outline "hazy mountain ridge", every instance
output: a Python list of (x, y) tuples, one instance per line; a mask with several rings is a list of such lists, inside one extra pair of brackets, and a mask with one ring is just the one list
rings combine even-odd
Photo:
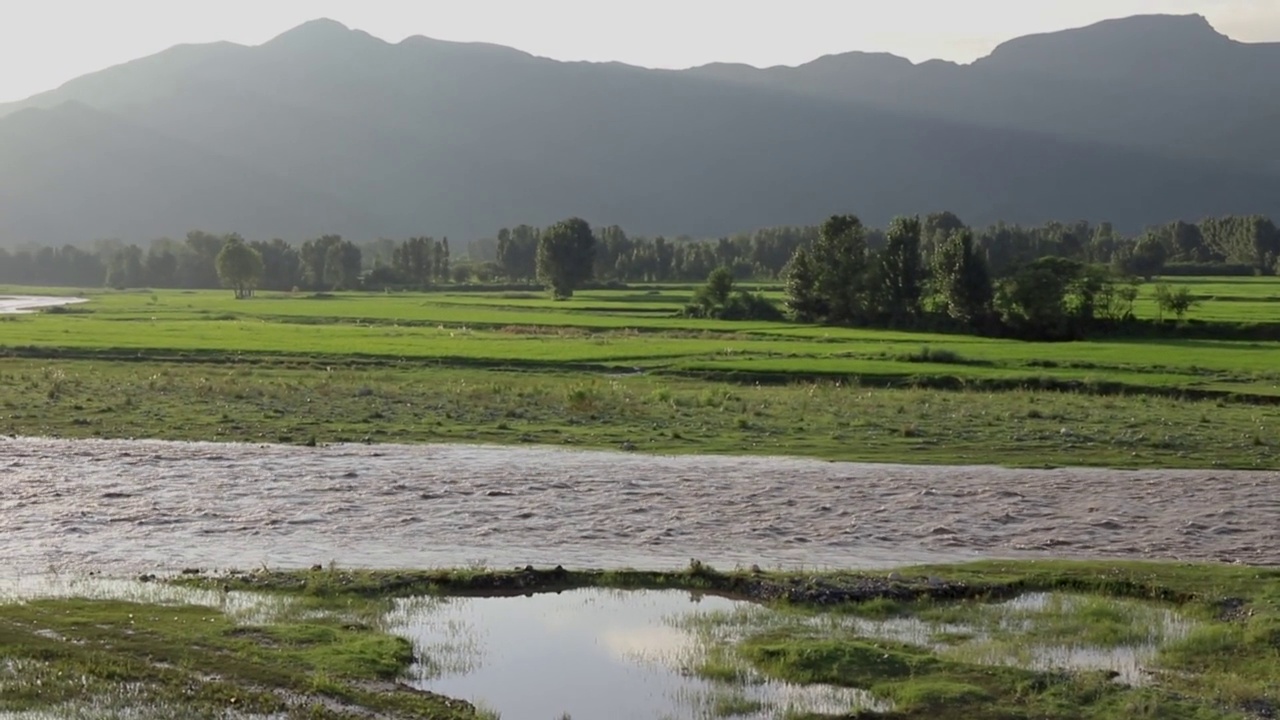
[(999, 45), (991, 54), (968, 65), (935, 61), (917, 64), (895, 56), (854, 52), (827, 56), (797, 67), (780, 66), (758, 70), (744, 66), (707, 65), (688, 72), (727, 81), (782, 88), (806, 95), (891, 107), (928, 116), (945, 117), (987, 126), (1046, 133), (1093, 143), (1147, 149), (1179, 157), (1228, 161), (1252, 168), (1262, 163), (1270, 170), (1280, 170), (1280, 94), (1280, 43), (1242, 44), (1219, 33), (1200, 15), (1149, 15), (1106, 21), (1083, 28), (1021, 37)]
[[(1178, 157), (1155, 144), (1107, 137), (1125, 112), (1096, 115), (1106, 122), (1076, 122), (1068, 133), (1036, 119), (1060, 106), (1076, 107), (1082, 92), (1115, 104), (1128, 86), (1092, 83), (1087, 72), (1048, 83), (1050, 61), (1075, 45), (1114, 47), (1120, 38), (1159, 30), (1182, 46), (1211, 47), (1223, 57), (1280, 48), (1207, 40), (1193, 19), (1140, 18), (1010, 42), (974, 65), (911, 62), (888, 55), (852, 54), (826, 57), (795, 69), (719, 65), (678, 72), (648, 70), (615, 63), (561, 63), (500, 46), (409, 38), (394, 45), (331, 21), (310, 22), (257, 47), (229, 44), (185, 46), (102, 71), (0, 110), (0, 239), (62, 243), (112, 236), (141, 240), (195, 228), (297, 240), (331, 230), (355, 237), (445, 235), (465, 240), (522, 222), (545, 224), (572, 214), (640, 233), (714, 235), (766, 225), (812, 223), (829, 213), (852, 211), (877, 224), (896, 214), (951, 208), (973, 223), (1091, 218), (1124, 227), (1231, 212), (1272, 212), (1280, 208), (1280, 179), (1262, 167), (1203, 162), (1199, 158), (1238, 160), (1204, 142), (1204, 150)], [(976, 108), (1024, 99), (998, 120), (974, 116)], [(1145, 139), (1186, 136), (1186, 122), (1148, 129)], [(1028, 103), (1015, 81), (1025, 74), (1044, 93)], [(1130, 49), (1139, 58), (1162, 41), (1145, 36)], [(1255, 134), (1280, 144), (1264, 119), (1254, 118)], [(1214, 123), (1240, 122), (1235, 115), (1216, 113)]]

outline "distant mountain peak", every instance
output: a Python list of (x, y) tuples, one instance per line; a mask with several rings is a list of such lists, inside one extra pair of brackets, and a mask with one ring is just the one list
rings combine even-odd
[(991, 54), (974, 64), (1029, 71), (1050, 70), (1056, 73), (1078, 74), (1085, 73), (1147, 73), (1157, 75), (1166, 62), (1176, 62), (1203, 65), (1237, 43), (1216, 30), (1203, 15), (1195, 14), (1179, 15), (1153, 14), (1106, 20), (1083, 27), (1017, 38), (997, 46)]
[(1205, 42), (1228, 41), (1227, 37), (1216, 30), (1205, 16), (1197, 14), (1176, 15), (1166, 14), (1149, 14), (1104, 20), (1087, 26), (1046, 33), (1029, 35), (1013, 39), (999, 45), (991, 55), (1011, 50), (1032, 47), (1056, 51), (1059, 42), (1087, 41), (1093, 43), (1121, 44), (1131, 43), (1148, 45), (1165, 42)]
[(316, 44), (345, 39), (355, 34), (364, 34), (350, 28), (341, 22), (328, 18), (318, 18), (301, 24), (278, 35), (266, 43), (266, 45), (299, 44)]

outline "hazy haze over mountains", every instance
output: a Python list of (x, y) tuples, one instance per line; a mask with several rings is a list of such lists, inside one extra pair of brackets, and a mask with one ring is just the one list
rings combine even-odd
[(465, 240), (523, 222), (544, 225), (571, 214), (645, 234), (716, 235), (768, 225), (816, 222), (829, 213), (854, 212), (879, 225), (895, 214), (951, 209), (972, 223), (1091, 219), (1134, 231), (1145, 224), (1229, 213), (1280, 213), (1280, 44), (1241, 44), (1225, 38), (1198, 16), (1145, 16), (1011, 41), (972, 65), (933, 62), (916, 65), (894, 56), (853, 53), (826, 57), (797, 68), (712, 65), (685, 71), (648, 70), (617, 64), (560, 63), (498, 46), (410, 38), (394, 45), (331, 21), (315, 20), (254, 48), (226, 43), (180, 47), (83, 77), (27, 101), (0, 106), (0, 242), (65, 243), (108, 237), (142, 240), (194, 229), (299, 240), (331, 231), (358, 238), (431, 234)]

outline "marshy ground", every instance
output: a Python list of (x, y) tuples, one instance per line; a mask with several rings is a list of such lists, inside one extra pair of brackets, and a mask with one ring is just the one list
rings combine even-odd
[[(332, 567), (301, 571), (245, 571), (128, 583), (85, 580), (56, 585), (33, 580), (6, 601), (0, 614), (0, 711), (50, 717), (107, 717), (128, 708), (132, 717), (224, 717), (230, 707), (250, 717), (405, 718), (542, 717), (520, 710), (537, 689), (562, 689), (557, 709), (585, 718), (607, 698), (616, 705), (615, 717), (657, 708), (673, 717), (1102, 718), (1272, 718), (1280, 699), (1280, 570), (1216, 565), (1036, 562), (905, 568), (891, 573), (772, 573), (752, 570), (721, 572), (694, 561), (681, 572), (518, 570), (357, 571)], [(597, 681), (570, 693), (574, 678)]]

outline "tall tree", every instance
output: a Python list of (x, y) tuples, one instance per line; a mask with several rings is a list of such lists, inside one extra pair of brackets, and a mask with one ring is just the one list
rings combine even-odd
[(537, 247), (537, 273), (540, 280), (550, 286), (556, 299), (570, 298), (576, 288), (591, 278), (594, 264), (595, 238), (589, 224), (581, 218), (574, 217), (559, 222), (543, 231)]
[(446, 237), (442, 239), (436, 255), (436, 277), (439, 283), (445, 283), (451, 281), (450, 262), (450, 250), (448, 238)]
[(111, 253), (107, 266), (106, 286), (118, 289), (142, 287), (145, 283), (144, 258), (142, 250), (136, 245), (131, 244), (120, 248)]
[(290, 290), (302, 282), (302, 262), (299, 250), (282, 239), (276, 238), (269, 242), (255, 241), (248, 244), (261, 255), (264, 267), (262, 287), (273, 290), (282, 291)]
[(362, 254), (360, 249), (351, 242), (346, 240), (330, 245), (326, 255), (324, 268), (326, 285), (337, 290), (351, 290), (359, 287), (362, 264)]
[(164, 243), (154, 243), (148, 250), (144, 263), (145, 267), (144, 272), (147, 278), (148, 285), (155, 287), (169, 288), (177, 286), (178, 256), (169, 248), (169, 240)]
[(786, 305), (793, 319), (798, 322), (807, 323), (817, 322), (827, 315), (826, 306), (817, 290), (817, 274), (809, 251), (803, 246), (796, 250), (784, 273), (787, 291)]
[(426, 237), (414, 237), (403, 241), (393, 252), (393, 268), (400, 281), (424, 288), (431, 284), (431, 273), (433, 269), (433, 239)]
[(881, 312), (894, 324), (908, 324), (919, 317), (921, 310), (921, 299), (925, 273), (921, 257), (921, 224), (918, 218), (899, 217), (893, 220), (886, 234), (886, 245), (878, 255), (877, 287), (873, 289), (878, 298)]
[(992, 284), (985, 260), (975, 250), (973, 233), (966, 227), (954, 232), (940, 244), (933, 258), (933, 281), (935, 294), (951, 318), (972, 326), (982, 322), (990, 313), (993, 293)]
[(216, 272), (224, 285), (233, 289), (237, 299), (241, 299), (251, 297), (255, 288), (263, 276), (263, 263), (262, 256), (238, 237), (229, 237), (216, 258)]
[(853, 215), (837, 215), (829, 218), (821, 225), (812, 253), (816, 275), (816, 290), (826, 303), (828, 320), (835, 323), (857, 323), (866, 320), (866, 286), (867, 254), (866, 231), (859, 218)]
[(504, 229), (499, 232), (496, 261), (507, 279), (513, 281), (526, 281), (534, 279), (537, 275), (537, 266), (536, 262), (539, 238), (539, 230), (528, 225), (521, 225), (511, 230)]

